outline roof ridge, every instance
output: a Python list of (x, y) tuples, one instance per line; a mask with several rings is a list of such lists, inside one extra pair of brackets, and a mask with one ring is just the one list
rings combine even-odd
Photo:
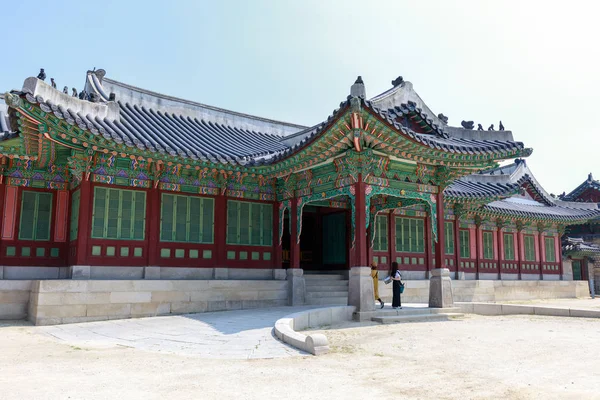
[(277, 124), (300, 129), (304, 129), (308, 128), (307, 126), (283, 121), (253, 115), (227, 109), (209, 105), (202, 103), (152, 91), (111, 79), (107, 78), (103, 78), (101, 82), (108, 82), (108, 83), (155, 97), (188, 105), (200, 107), (215, 111), (221, 112), (237, 116), (270, 123)]

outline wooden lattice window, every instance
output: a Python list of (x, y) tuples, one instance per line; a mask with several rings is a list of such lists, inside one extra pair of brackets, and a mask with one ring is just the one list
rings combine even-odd
[(524, 242), (525, 260), (528, 261), (535, 261), (535, 249), (534, 238), (535, 237), (526, 235), (525, 237), (524, 235)]
[(454, 229), (453, 222), (445, 222), (444, 226), (445, 228), (445, 235), (444, 239), (445, 243), (445, 254), (448, 255), (453, 255), (455, 250)]
[(556, 262), (555, 243), (555, 241), (553, 237), (545, 237), (545, 258), (546, 262)]
[(146, 214), (145, 210), (146, 196), (146, 192), (98, 187), (96, 187), (94, 191), (94, 198), (92, 224), (92, 238), (126, 240), (143, 240), (145, 235), (145, 220)]
[(209, 243), (213, 243), (214, 217), (214, 200), (211, 198), (205, 198), (189, 196), (166, 194), (162, 194), (161, 215), (161, 227), (160, 240), (168, 242)]
[(491, 232), (483, 232), (483, 258), (486, 259), (494, 259), (494, 254), (493, 233)]
[(271, 246), (273, 242), (273, 209), (271, 204), (254, 203), (229, 200), (227, 206), (227, 244), (244, 245)]
[(408, 218), (397, 217), (396, 220), (396, 251), (401, 252), (424, 253), (424, 239), (425, 235), (424, 230), (424, 222), (422, 219)]
[(375, 220), (375, 233), (373, 249), (375, 251), (388, 251), (388, 215), (378, 215)]
[(80, 190), (76, 190), (78, 191), (73, 192), (71, 202), (70, 228), (70, 240), (72, 241), (77, 239), (78, 233), (78, 221), (79, 217), (80, 199)]
[(29, 191), (23, 191), (22, 198), (19, 232), (19, 240), (50, 241), (50, 232), (52, 209), (52, 194), (48, 193)]
[(470, 232), (467, 230), (460, 230), (459, 232), (460, 244), (460, 257), (463, 258), (470, 258)]
[(507, 260), (515, 260), (514, 243), (513, 233), (504, 233), (503, 237), (504, 251), (504, 259)]

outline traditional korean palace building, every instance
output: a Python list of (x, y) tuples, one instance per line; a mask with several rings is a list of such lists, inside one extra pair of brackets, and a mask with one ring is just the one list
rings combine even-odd
[(266, 277), (278, 270), (337, 271), (368, 265), (374, 259), (384, 271), (396, 260), (408, 279), (427, 279), (430, 270), (443, 264), (455, 279), (570, 280), (574, 273), (563, 269), (560, 238), (568, 225), (584, 225), (600, 215), (597, 204), (552, 197), (539, 185), (523, 159), (532, 153), (508, 131), (484, 131), (448, 126), (446, 117), (433, 113), (408, 83), (398, 78), (391, 89), (367, 101), (363, 79), (356, 80), (347, 99), (323, 122), (308, 127), (260, 118), (147, 91), (105, 78), (104, 70), (88, 71), (83, 94), (75, 98), (34, 77), (26, 79), (21, 90), (4, 94), (5, 108), (0, 110), (0, 207), (4, 210), (0, 228), (0, 271), (5, 279), (36, 278), (188, 278), (201, 279)]

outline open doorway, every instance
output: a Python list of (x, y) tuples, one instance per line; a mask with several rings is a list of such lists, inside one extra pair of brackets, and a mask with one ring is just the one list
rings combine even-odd
[[(348, 269), (349, 253), (349, 248), (348, 244), (349, 238), (350, 211), (345, 209), (306, 205), (303, 210), (302, 217), (302, 232), (300, 238), (300, 267), (306, 271), (335, 271)], [(286, 211), (284, 218), (284, 228), (282, 242), (283, 264), (285, 269), (290, 267), (290, 225), (289, 212)]]

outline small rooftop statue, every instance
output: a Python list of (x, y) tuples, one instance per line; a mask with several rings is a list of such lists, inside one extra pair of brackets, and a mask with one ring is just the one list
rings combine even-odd
[(588, 176), (588, 181), (591, 182), (594, 180), (593, 177), (592, 173), (589, 173)]
[(404, 82), (404, 80), (402, 76), (398, 76), (396, 79), (391, 82), (393, 86), (394, 87), (402, 85)]
[(483, 131), (484, 130), (481, 124), (478, 124), (478, 126), (477, 130), (479, 131)]
[(68, 95), (68, 87), (66, 86), (64, 86), (63, 91), (63, 93)]
[(40, 68), (40, 72), (37, 77), (39, 79), (43, 81), (45, 80), (46, 76), (45, 71), (44, 73), (44, 68)]
[(488, 131), (494, 131), (495, 129), (494, 128), (494, 124), (491, 124), (489, 128), (488, 127)]
[(448, 117), (446, 116), (442, 113), (439, 113), (441, 114), (437, 114), (439, 115), (437, 116), (439, 120), (446, 124), (448, 124)]
[(86, 94), (85, 90), (82, 90), (79, 94), (79, 96), (78, 96), (80, 100), (86, 100), (87, 98), (87, 92)]
[(57, 87), (56, 82), (55, 84), (54, 78), (49, 79), (51, 80), (51, 84), (52, 88), (56, 89)]
[(504, 131), (505, 129), (504, 124), (503, 126), (502, 121), (499, 121), (499, 129), (500, 131)]
[(116, 101), (116, 96), (114, 92), (111, 92), (109, 95), (109, 101)]
[(468, 129), (472, 130), (474, 127), (474, 122), (472, 121), (464, 121), (464, 119), (461, 123), (461, 125), (464, 129)]
[(76, 88), (72, 88), (72, 97), (78, 97), (78, 94)]

